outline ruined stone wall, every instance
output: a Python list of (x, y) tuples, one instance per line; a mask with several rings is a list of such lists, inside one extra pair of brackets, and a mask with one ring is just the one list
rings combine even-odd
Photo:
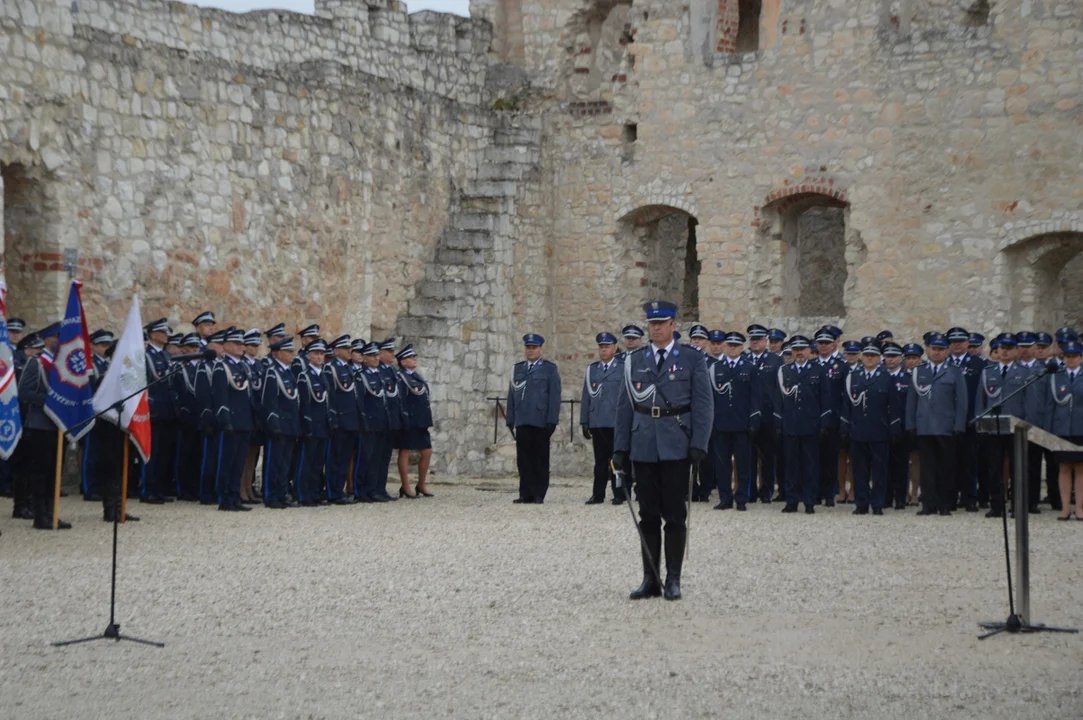
[[(36, 325), (54, 317), (62, 306), (67, 276), (60, 264), (64, 248), (77, 248), (91, 324), (115, 323), (122, 318), (133, 286), (142, 295), (146, 316), (166, 315), (175, 326), (187, 322), (199, 309), (214, 309), (224, 321), (251, 326), (283, 321), (289, 326), (320, 320), (329, 330), (378, 335), (390, 331), (433, 252), (455, 194), (476, 172), (476, 157), (491, 135), (484, 88), (490, 31), (487, 23), (426, 12), (408, 18), (400, 2), (320, 2), (316, 18), (277, 11), (238, 15), (176, 3), (81, 0), (77, 3), (12, 0), (0, 9), (0, 94), (0, 161), (35, 179), (44, 200), (44, 233), (5, 233), (11, 309)], [(31, 295), (16, 291), (28, 284), (56, 288)]]

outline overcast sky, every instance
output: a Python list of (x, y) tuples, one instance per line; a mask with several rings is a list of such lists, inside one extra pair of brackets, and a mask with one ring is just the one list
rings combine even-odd
[[(235, 12), (244, 12), (255, 9), (284, 9), (311, 14), (314, 7), (314, 0), (191, 0), (197, 5), (219, 8)], [(449, 12), (464, 16), (469, 14), (468, 10), (469, 0), (407, 0), (407, 6), (410, 13), (428, 9), (444, 12)]]

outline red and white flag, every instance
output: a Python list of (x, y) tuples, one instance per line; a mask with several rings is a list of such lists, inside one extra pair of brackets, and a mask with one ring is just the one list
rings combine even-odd
[(123, 401), (119, 417), (115, 411), (102, 416), (126, 431), (144, 462), (149, 459), (151, 452), (151, 425), (146, 387), (147, 378), (140, 307), (138, 297), (133, 295), (131, 308), (123, 331), (113, 355), (112, 362), (93, 399), (94, 412), (103, 412)]

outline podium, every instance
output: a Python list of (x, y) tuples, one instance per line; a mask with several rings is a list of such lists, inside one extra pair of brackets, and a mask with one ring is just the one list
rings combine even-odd
[[(977, 432), (986, 435), (1013, 435), (1013, 504), (1015, 523), (1016, 549), (1016, 574), (1014, 607), (1007, 623), (983, 623), (982, 627), (991, 631), (990, 635), (1001, 631), (1016, 632), (1051, 631), (1072, 632), (1076, 631), (1031, 624), (1030, 619), (1029, 565), (1029, 506), (1027, 474), (1028, 462), (1028, 442), (1054, 453), (1055, 458), (1058, 454), (1083, 453), (1083, 447), (1072, 444), (1017, 417), (999, 414), (975, 419), (974, 424)], [(1011, 598), (1011, 574), (1009, 561), (1008, 577), (1010, 602)], [(1007, 556), (1007, 521), (1005, 516), (1005, 550)], [(1062, 502), (1071, 502), (1067, 497)]]

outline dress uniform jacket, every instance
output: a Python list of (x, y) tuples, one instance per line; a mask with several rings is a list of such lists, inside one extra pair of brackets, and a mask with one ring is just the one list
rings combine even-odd
[(561, 393), (561, 383), (557, 366), (553, 363), (540, 358), (531, 369), (526, 361), (520, 361), (514, 366), (513, 375), (506, 402), (506, 423), (509, 428), (527, 426), (543, 428), (549, 425), (556, 426), (559, 422), (559, 416)]
[(300, 403), (302, 419), (302, 434), (317, 439), (329, 439), (330, 427), (329, 392), (324, 380), (332, 379), (322, 372), (317, 372), (310, 364), (307, 371), (299, 377), (300, 395)]
[(761, 424), (764, 388), (759, 371), (748, 356), (740, 356), (732, 366), (728, 358), (723, 357), (708, 365), (707, 370), (714, 396), (713, 432), (755, 432)]
[(894, 438), (904, 435), (906, 429), (905, 423), (907, 399), (911, 382), (911, 375), (900, 367), (898, 371), (893, 373), (889, 372), (888, 375), (892, 383), (890, 400), (891, 406), (890, 412), (891, 422), (891, 429), (890, 434)]
[(336, 358), (329, 363), (325, 371), (328, 400), (329, 420), (331, 429), (354, 433), (361, 431), (355, 372), (350, 364)]
[[(154, 420), (172, 421), (176, 419), (176, 405), (175, 388), (168, 382), (158, 382), (148, 388), (148, 401), (152, 426)], [(158, 349), (151, 343), (146, 349), (147, 383), (152, 382), (162, 377), (169, 371), (171, 362), (168, 353), (164, 350)]]
[[(706, 369), (705, 356), (692, 346), (675, 343), (659, 371), (653, 346), (649, 345), (629, 355), (624, 364), (624, 392), (619, 394), (614, 442), (614, 452), (628, 452), (633, 462), (654, 463), (687, 459), (691, 447), (706, 452), (714, 417), (714, 399)], [(683, 410), (675, 415), (662, 415), (666, 411)]]
[(847, 436), (853, 441), (865, 443), (887, 443), (891, 438), (893, 423), (897, 418), (892, 413), (898, 409), (893, 400), (895, 389), (895, 379), (882, 367), (875, 368), (870, 379), (863, 367), (847, 376), (841, 409), (840, 428), (843, 436)]
[(361, 414), (361, 423), (365, 433), (383, 433), (389, 431), (388, 410), (387, 404), (384, 394), (384, 375), (376, 368), (364, 368), (357, 378), (360, 385), (357, 395), (357, 401)]
[(399, 373), (401, 384), (400, 392), (402, 396), (403, 420), (404, 428), (416, 430), (424, 430), (432, 427), (433, 422), (428, 384), (420, 374), (415, 371), (405, 370)]
[(265, 428), (269, 434), (290, 437), (298, 437), (301, 433), (300, 402), (296, 384), (292, 372), (276, 361), (273, 361), (265, 377), (261, 404), (263, 411)]
[(329, 457), (328, 442), (330, 436), (329, 407), (326, 381), (334, 382), (330, 372), (325, 373), (309, 363), (304, 371), (298, 376), (303, 440), (298, 456), (295, 487), (298, 499), (303, 505), (313, 506), (319, 503), (321, 474)]
[(1036, 381), (1047, 386), (1050, 398), (1043, 427), (1062, 438), (1076, 438), (1083, 437), (1083, 369), (1078, 370), (1073, 380), (1066, 367), (1061, 367), (1057, 372), (1049, 377), (1047, 381)]
[(823, 372), (823, 382), (828, 386), (826, 400), (821, 409), (825, 412), (824, 421), (824, 426), (830, 428), (839, 428), (841, 406), (844, 396), (844, 384), (850, 370), (849, 365), (842, 359), (834, 355), (823, 361), (817, 359), (810, 361), (820, 366)]
[(398, 374), (394, 368), (388, 365), (380, 364), (378, 368), (384, 387), (384, 394), (387, 408), (388, 426), (390, 432), (396, 432), (402, 428), (402, 397), (400, 391)]
[[(1040, 380), (1034, 382), (1023, 394), (1024, 398), (1024, 420), (1044, 429), (1048, 429), (1044, 425), (1048, 415), (1048, 406), (1051, 402), (1050, 387), (1048, 383)], [(1028, 364), (1016, 363), (1029, 379), (1035, 375), (1046, 372), (1046, 366), (1037, 360), (1033, 360)]]
[(600, 360), (590, 364), (586, 370), (581, 398), (580, 424), (592, 429), (599, 428), (614, 428), (618, 398), (623, 389), (623, 366), (614, 357), (607, 366)]
[(758, 377), (761, 384), (761, 411), (763, 424), (770, 425), (775, 421), (774, 392), (778, 368), (784, 364), (782, 358), (778, 355), (766, 351), (757, 356), (750, 353), (744, 358), (758, 370)]
[(984, 368), (979, 374), (979, 381), (976, 388), (975, 414), (979, 415), (984, 413), (990, 408), (1008, 398), (1001, 407), (1001, 414), (1005, 416), (1011, 415), (1026, 420), (1026, 396), (1028, 391), (1009, 397), (1025, 384), (1029, 377), (1028, 370), (1014, 362), (1007, 366), (1006, 372), (1002, 372), (1003, 364), (993, 363)]
[(967, 353), (960, 357), (949, 355), (946, 361), (948, 365), (959, 369), (968, 393), (967, 414), (968, 421), (974, 418), (977, 399), (977, 392), (982, 373), (988, 361), (983, 358), (971, 355)]
[(22, 419), (23, 427), (27, 429), (57, 431), (57, 426), (44, 412), (48, 389), (47, 374), (45, 366), (53, 361), (53, 357), (47, 350), (43, 350), (40, 354), (28, 360), (19, 382), (18, 391), (18, 397), (23, 415)]
[[(811, 360), (801, 367), (796, 363), (780, 366), (776, 373), (777, 382), (774, 391), (776, 423), (785, 436), (805, 436), (818, 434), (820, 430), (829, 427), (832, 403), (829, 396), (833, 385), (825, 380), (824, 367)], [(836, 408), (841, 399), (833, 401)]]
[(222, 431), (249, 433), (255, 429), (255, 415), (247, 363), (228, 356), (215, 365), (212, 381), (212, 395), (223, 404), (216, 409), (217, 425)]
[(906, 416), (906, 429), (916, 431), (919, 436), (948, 436), (965, 431), (967, 420), (967, 392), (964, 378), (960, 370), (945, 362), (934, 375), (931, 364), (927, 363), (915, 367), (911, 372), (911, 386), (908, 392)]

